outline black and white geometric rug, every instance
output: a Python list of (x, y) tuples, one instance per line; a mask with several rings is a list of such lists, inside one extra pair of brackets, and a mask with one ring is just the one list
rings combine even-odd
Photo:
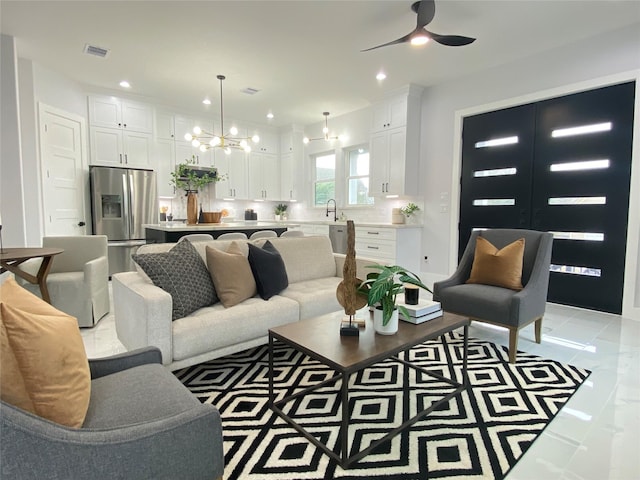
[[(374, 451), (347, 470), (343, 469), (270, 410), (268, 406), (268, 348), (263, 346), (175, 372), (176, 376), (204, 403), (211, 403), (219, 409), (223, 424), (226, 480), (241, 479), (399, 479), (465, 478), (502, 479), (588, 376), (589, 371), (519, 352), (516, 365), (509, 365), (505, 347), (470, 338), (468, 371), (471, 387)], [(351, 448), (364, 449), (368, 444), (451, 390), (448, 384), (404, 366), (400, 362), (387, 361), (351, 376), (349, 437)], [(338, 383), (288, 403), (286, 412), (336, 452), (341, 412)], [(334, 372), (306, 356), (276, 343), (276, 393), (278, 399), (330, 377)], [(453, 331), (441, 340), (427, 342), (411, 350), (404, 359), (445, 376), (460, 378), (462, 335)]]

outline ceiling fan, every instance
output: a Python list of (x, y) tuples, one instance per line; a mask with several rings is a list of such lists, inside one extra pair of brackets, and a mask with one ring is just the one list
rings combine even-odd
[(467, 45), (475, 41), (475, 38), (455, 35), (442, 35), (427, 31), (424, 27), (430, 23), (433, 19), (435, 14), (435, 0), (422, 0), (414, 3), (411, 8), (417, 15), (417, 24), (415, 29), (408, 34), (396, 40), (363, 50), (362, 52), (396, 44), (409, 42), (414, 45), (422, 45), (426, 43), (431, 39), (438, 43), (448, 46), (462, 46)]

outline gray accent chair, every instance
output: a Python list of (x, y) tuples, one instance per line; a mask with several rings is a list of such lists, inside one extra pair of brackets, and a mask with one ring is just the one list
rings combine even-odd
[(0, 444), (0, 477), (8, 479), (72, 479), (76, 480), (117, 479), (168, 479), (213, 480), (222, 477), (224, 468), (221, 421), (218, 410), (212, 405), (202, 404), (163, 366), (160, 352), (155, 346), (105, 358), (89, 360), (92, 381), (90, 403), (84, 426), (79, 429), (65, 427), (29, 413), (3, 402), (0, 411), (0, 429), (2, 437)]
[[(441, 302), (443, 310), (467, 316), (475, 320), (509, 328), (509, 363), (515, 363), (519, 330), (535, 321), (535, 342), (541, 343), (542, 320), (545, 312), (549, 279), (549, 274), (553, 237), (551, 233), (538, 231), (514, 229), (491, 229), (482, 231), (473, 231), (456, 271), (449, 279), (434, 283), (433, 300)], [(499, 249), (520, 238), (525, 238), (522, 278), (523, 290), (516, 291), (500, 287), (478, 284), (467, 284), (474, 258), (477, 236), (482, 236)]]
[[(81, 235), (79, 236), (44, 236), (42, 243), (44, 248), (63, 248), (64, 252), (53, 257), (50, 271), (47, 280), (47, 285), (51, 299), (51, 304), (58, 309), (76, 318), (80, 327), (92, 327), (103, 317), (108, 313), (110, 308), (108, 286), (109, 279), (108, 266), (108, 248), (107, 235)], [(40, 266), (42, 259), (33, 259), (23, 264), (22, 268), (30, 273), (36, 273)], [(39, 286), (30, 283), (17, 277), (17, 282), (32, 293), (41, 297)]]

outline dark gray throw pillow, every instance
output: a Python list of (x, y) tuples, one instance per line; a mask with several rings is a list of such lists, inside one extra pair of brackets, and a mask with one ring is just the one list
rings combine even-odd
[(248, 244), (249, 250), (248, 258), (255, 281), (258, 293), (262, 299), (267, 300), (288, 287), (288, 279), (284, 262), (280, 254), (270, 241), (266, 241), (262, 248), (260, 248), (250, 243)]
[(204, 262), (191, 243), (186, 240), (178, 243), (167, 252), (159, 253), (137, 254), (132, 255), (133, 260), (138, 264), (149, 277), (155, 285), (168, 292), (172, 298), (172, 320), (183, 318), (198, 309), (213, 304), (218, 301), (210, 275)]

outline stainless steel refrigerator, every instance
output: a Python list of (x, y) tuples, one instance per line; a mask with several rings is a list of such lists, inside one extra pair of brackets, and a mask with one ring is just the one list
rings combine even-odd
[(158, 207), (156, 173), (151, 170), (91, 166), (90, 171), (90, 185), (91, 189), (93, 234), (108, 235), (109, 275), (134, 269), (131, 255), (141, 245), (145, 243), (145, 233), (144, 224), (156, 224), (158, 217)]

